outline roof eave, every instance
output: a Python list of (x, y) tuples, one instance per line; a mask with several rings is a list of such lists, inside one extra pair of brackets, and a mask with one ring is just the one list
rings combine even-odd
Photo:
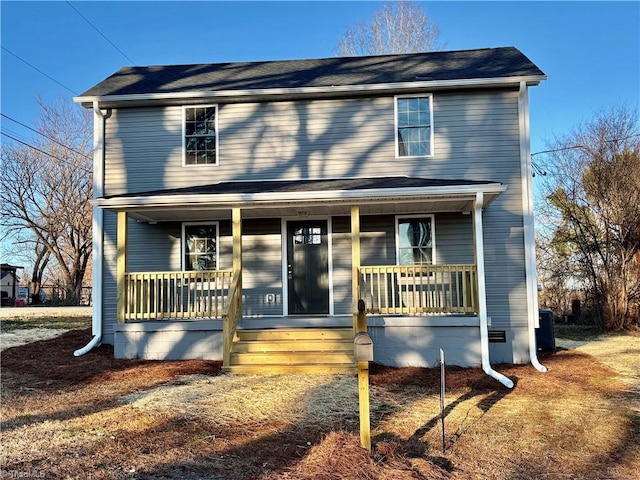
[(446, 80), (426, 80), (407, 82), (354, 85), (340, 85), (316, 87), (278, 88), (261, 89), (201, 91), (134, 94), (126, 95), (83, 96), (73, 97), (75, 102), (87, 107), (91, 106), (96, 102), (103, 106), (113, 106), (152, 102), (158, 103), (197, 98), (211, 100), (244, 97), (256, 98), (265, 97), (310, 96), (318, 95), (327, 96), (343, 96), (351, 94), (363, 94), (379, 92), (401, 92), (406, 90), (496, 87), (518, 85), (523, 81), (529, 86), (534, 86), (547, 79), (547, 75), (520, 76), (485, 78)]
[(92, 201), (93, 205), (104, 209), (122, 211), (152, 208), (167, 208), (176, 209), (201, 206), (209, 208), (226, 209), (234, 207), (257, 208), (286, 204), (299, 204), (320, 202), (327, 203), (383, 203), (389, 201), (415, 201), (416, 199), (436, 201), (440, 198), (463, 197), (473, 198), (479, 191), (494, 198), (506, 190), (506, 186), (500, 183), (486, 183), (488, 184), (474, 185), (403, 188), (393, 188), (291, 192), (268, 192), (249, 194), (186, 194), (174, 195), (166, 194), (154, 196), (124, 196), (108, 198), (99, 198)]

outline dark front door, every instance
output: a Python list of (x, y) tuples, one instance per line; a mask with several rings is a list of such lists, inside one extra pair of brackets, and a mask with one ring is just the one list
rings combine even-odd
[(329, 287), (327, 222), (323, 220), (306, 220), (304, 221), (292, 221), (287, 223), (287, 259), (288, 295), (288, 314), (329, 314)]

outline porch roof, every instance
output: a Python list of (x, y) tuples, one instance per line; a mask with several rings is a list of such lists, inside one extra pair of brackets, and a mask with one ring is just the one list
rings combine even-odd
[(230, 216), (230, 210), (235, 207), (243, 208), (243, 217), (256, 217), (319, 214), (330, 215), (349, 215), (351, 205), (359, 205), (362, 214), (374, 214), (447, 211), (470, 212), (477, 193), (483, 193), (485, 207), (507, 188), (501, 182), (454, 179), (433, 179), (399, 176), (342, 179), (281, 180), (261, 181), (237, 181), (109, 196), (96, 199), (92, 202), (95, 206), (109, 210), (127, 212), (133, 217), (148, 222), (186, 220), (194, 220), (211, 217), (213, 211), (218, 211), (220, 219)]

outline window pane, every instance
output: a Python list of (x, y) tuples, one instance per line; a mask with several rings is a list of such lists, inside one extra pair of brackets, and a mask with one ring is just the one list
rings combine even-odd
[(217, 268), (216, 263), (216, 256), (217, 250), (216, 239), (217, 233), (215, 225), (189, 225), (185, 227), (185, 243), (184, 247), (185, 255), (185, 268), (188, 270), (214, 270)]
[(398, 153), (399, 156), (426, 156), (431, 154), (430, 135), (431, 130), (430, 107), (430, 97), (417, 97), (413, 98), (397, 98)]
[(431, 219), (427, 218), (421, 219), (418, 218), (414, 219), (404, 219), (399, 221), (398, 226), (398, 231), (399, 261), (401, 265), (422, 264), (429, 264), (433, 263), (432, 228)]
[(417, 99), (418, 109), (421, 113), (422, 119), (421, 124), (426, 125), (430, 123), (429, 114), (430, 109), (429, 104), (429, 98), (422, 97), (422, 98)]
[(217, 160), (216, 157), (216, 133), (215, 129), (216, 107), (199, 107), (185, 108), (185, 163), (190, 165), (201, 164), (215, 164)]
[(294, 233), (294, 240), (295, 244), (317, 245), (321, 245), (322, 241), (321, 228), (317, 227), (303, 227), (295, 230)]

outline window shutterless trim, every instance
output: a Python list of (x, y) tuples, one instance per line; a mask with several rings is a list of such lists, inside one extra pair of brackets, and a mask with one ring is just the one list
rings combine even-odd
[(220, 236), (220, 232), (219, 221), (204, 221), (200, 222), (182, 222), (181, 229), (181, 243), (180, 247), (181, 261), (181, 271), (187, 271), (187, 265), (185, 264), (186, 254), (186, 227), (188, 226), (207, 225), (216, 227), (216, 269), (219, 270), (220, 263), (219, 254)]
[(395, 239), (396, 261), (396, 265), (400, 265), (400, 241), (399, 234), (400, 236), (399, 228), (400, 220), (409, 219), (424, 219), (429, 218), (431, 222), (431, 233), (432, 265), (436, 265), (436, 245), (435, 214), (414, 214), (410, 215), (395, 215)]
[[(426, 94), (410, 95), (394, 95), (394, 125), (395, 147), (395, 158), (401, 159), (414, 158), (428, 158), (434, 156), (434, 117), (433, 112), (434, 108), (433, 95), (432, 93), (424, 93)], [(418, 98), (428, 98), (429, 102), (429, 133), (430, 137), (429, 144), (429, 154), (416, 156), (412, 155), (400, 155), (400, 146), (398, 132), (399, 128), (398, 121), (398, 99), (416, 99)], [(418, 124), (414, 127), (420, 127)]]
[[(219, 109), (217, 104), (195, 104), (193, 105), (182, 105), (182, 166), (190, 168), (193, 167), (210, 167), (219, 165), (219, 129), (218, 125)], [(193, 164), (188, 164), (186, 160), (187, 155), (186, 154), (186, 113), (187, 109), (194, 109), (197, 108), (215, 108), (215, 117), (214, 121), (215, 135), (215, 163)]]

